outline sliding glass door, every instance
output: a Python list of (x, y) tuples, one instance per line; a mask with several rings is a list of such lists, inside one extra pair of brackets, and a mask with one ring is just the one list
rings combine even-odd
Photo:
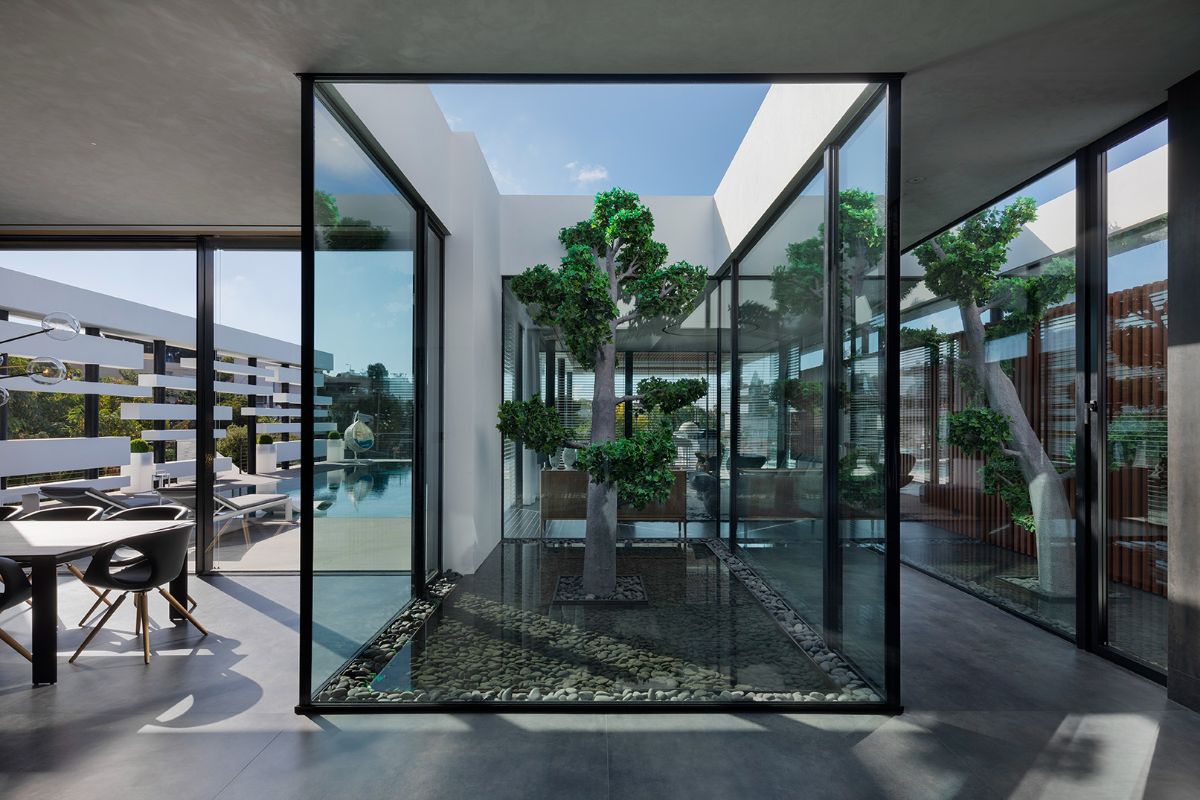
[(1167, 237), (1167, 122), (1163, 121), (1104, 151), (1106, 244), (1103, 268), (1107, 300), (1103, 309), (1103, 387), (1103, 417), (1107, 429), (1103, 479), (1098, 484), (1104, 495), (1104, 613), (1107, 646), (1161, 671), (1167, 667), (1167, 507), (1167, 354), (1168, 332)]

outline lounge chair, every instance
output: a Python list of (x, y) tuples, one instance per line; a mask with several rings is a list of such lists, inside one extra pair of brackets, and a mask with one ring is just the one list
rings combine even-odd
[[(282, 508), (288, 521), (292, 521), (294, 512), (291, 497), (285, 494), (253, 494), (229, 498), (214, 493), (214, 522), (218, 524), (213, 540), (208, 546), (210, 550), (236, 519), (240, 518), (246, 546), (251, 544), (248, 521), (249, 517), (260, 511), (266, 512)], [(197, 506), (194, 490), (187, 488), (172, 488), (158, 489), (160, 495), (188, 508), (195, 514)]]
[(79, 506), (99, 506), (107, 512), (125, 510), (136, 506), (99, 490), (89, 487), (62, 487), (42, 486), (39, 490), (43, 497), (66, 505)]

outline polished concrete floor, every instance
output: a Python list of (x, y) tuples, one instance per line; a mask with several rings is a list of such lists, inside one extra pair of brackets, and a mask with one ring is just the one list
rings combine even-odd
[[(75, 666), (64, 662), (83, 634), (73, 624), (87, 604), (86, 589), (72, 581), (62, 586), (61, 675), (57, 686), (30, 688), (27, 665), (4, 647), (0, 653), (0, 797), (7, 798), (299, 798), (746, 798), (1194, 798), (1200, 795), (1200, 716), (1167, 701), (1161, 688), (944, 584), (905, 568), (903, 594), (905, 714), (897, 717), (756, 714), (386, 715), (308, 719), (296, 716), (297, 579), (277, 576), (218, 577), (192, 585), (211, 636), (168, 625), (162, 601), (153, 600), (155, 658), (146, 668), (132, 642), (133, 610), (123, 611)], [(27, 641), (29, 613), (18, 609), (0, 615), (0, 626)]]

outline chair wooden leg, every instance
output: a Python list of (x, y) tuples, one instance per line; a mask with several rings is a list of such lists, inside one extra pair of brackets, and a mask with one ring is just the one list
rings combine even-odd
[(195, 627), (204, 635), (208, 635), (208, 632), (182, 604), (168, 592), (160, 586), (158, 590), (163, 597), (168, 601), (168, 603), (180, 613)]
[(107, 598), (111, 591), (112, 590), (105, 590), (97, 599), (81, 619), (79, 623), (80, 628), (84, 626), (86, 622), (101, 604), (109, 605)]
[(140, 634), (142, 627), (142, 605), (139, 601), (140, 599), (140, 595), (135, 595), (135, 625), (134, 629), (135, 633)]
[(69, 663), (74, 663), (82, 651), (87, 647), (102, 628), (113, 615), (123, 602), (128, 593), (123, 593), (117, 599), (108, 609), (69, 660)]
[(141, 610), (141, 616), (142, 626), (141, 630), (143, 645), (144, 663), (148, 665), (150, 662), (150, 636), (148, 606), (148, 596), (144, 591), (138, 594)]
[(0, 628), (0, 640), (15, 650), (28, 661), (32, 662), (32, 654), (21, 644), (4, 630)]
[(190, 606), (189, 610), (194, 611), (197, 606), (198, 608), (198, 603), (190, 594), (186, 597)]
[[(72, 563), (68, 562), (66, 566), (71, 573), (82, 582), (84, 578), (83, 572)], [(93, 594), (99, 597), (103, 596), (101, 591), (95, 587), (85, 584)]]
[(245, 545), (250, 547), (251, 543), (251, 540), (248, 522), (246, 516), (242, 516), (242, 526), (244, 535)]

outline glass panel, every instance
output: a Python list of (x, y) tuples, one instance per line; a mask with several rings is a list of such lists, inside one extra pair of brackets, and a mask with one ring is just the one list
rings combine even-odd
[(838, 159), (839, 312), (838, 317), (839, 342), (835, 345), (840, 396), (838, 488), (840, 554), (831, 561), (840, 569), (840, 637), (843, 651), (878, 687), (884, 680), (885, 560), (885, 356), (884, 325), (886, 290), (885, 274), (886, 166), (886, 105), (881, 103), (842, 147)]
[(1107, 597), (1108, 643), (1129, 655), (1160, 668), (1166, 669), (1167, 572), (1168, 566), (1167, 483), (1167, 125), (1164, 121), (1107, 152), (1107, 271), (1106, 344), (1108, 452), (1107, 457)]
[(718, 478), (718, 530), (715, 536), (726, 541), (730, 539), (731, 502), (729, 453), (732, 441), (733, 354), (732, 347), (732, 291), (733, 281), (729, 277), (717, 281), (716, 299), (717, 303), (717, 371), (718, 439), (715, 450), (715, 464), (709, 462), (709, 471)]
[[(290, 571), (299, 569), (299, 523), (294, 511), (300, 500), (298, 460), (300, 456), (300, 388), (293, 375), (299, 362), (300, 255), (296, 250), (219, 249), (214, 252), (214, 341), (217, 365), (214, 386), (217, 405), (229, 408), (229, 419), (216, 419), (218, 457), (214, 481), (217, 496), (238, 503), (279, 500), (250, 515), (233, 516), (228, 507), (217, 507), (214, 520), (213, 568), (224, 571), (241, 570)], [(322, 446), (329, 421), (323, 416), (318, 421)]]
[(824, 326), (825, 280), (824, 247), (826, 173), (818, 172), (739, 265), (738, 344), (740, 370), (739, 405), (739, 452), (737, 456), (737, 539), (740, 550), (801, 616), (818, 629), (822, 626), (825, 559), (823, 399), (825, 395)]
[[(1075, 570), (1072, 501), (1074, 494), (1076, 329), (1074, 291), (1076, 228), (1075, 164), (1070, 164), (1027, 186), (936, 242), (950, 259), (956, 248), (989, 237), (1007, 217), (1017, 224), (1002, 257), (983, 271), (999, 282), (988, 303), (959, 307), (956, 278), (968, 273), (959, 262), (944, 262), (932, 244), (923, 244), (904, 257), (901, 344), (901, 559), (972, 593), (1068, 635), (1075, 634)], [(973, 424), (994, 419), (997, 408), (1010, 421), (999, 426), (1005, 448), (1023, 453), (1020, 458), (987, 452), (968, 436)], [(973, 360), (964, 321), (983, 326), (984, 359)], [(1020, 462), (1045, 465), (1032, 492)], [(1023, 431), (1029, 444), (1019, 449), (1009, 438)], [(983, 368), (987, 384), (976, 376)]]
[(426, 243), (424, 369), (425, 377), (424, 408), (425, 520), (425, 550), (426, 576), (431, 577), (440, 572), (442, 430), (441, 364), (442, 360), (441, 314), (442, 270), (442, 241), (432, 227), (426, 227)]
[[(194, 505), (195, 459), (195, 370), (196, 252), (190, 249), (108, 249), (0, 250), (0, 340), (42, 329), (42, 318), (55, 311), (74, 316), (80, 324), (78, 335), (64, 339), (57, 332), (35, 335), (0, 347), (5, 372), (25, 370), (31, 359), (50, 355), (66, 365), (66, 381), (46, 386), (26, 377), (6, 379), (2, 385), (9, 393), (9, 403), (0, 407), (0, 503), (22, 503), (29, 510), (61, 501), (100, 505), (110, 515), (124, 506), (158, 505), (167, 501), (156, 492), (167, 484), (183, 493), (170, 501)], [(51, 501), (39, 497), (37, 486), (66, 482), (75, 489), (92, 489), (111, 498)], [(10, 450), (4, 441), (37, 440), (37, 460), (55, 467), (35, 475), (27, 471), (31, 451)]]
[(414, 380), (413, 373), (415, 211), (335, 119), (318, 101), (315, 111), (315, 207), (317, 226), (314, 326), (318, 380), (332, 426), (343, 434), (342, 460), (315, 465), (314, 496), (305, 500), (314, 506), (313, 649), (313, 692), (407, 603), (410, 593), (413, 488), (412, 484)]

